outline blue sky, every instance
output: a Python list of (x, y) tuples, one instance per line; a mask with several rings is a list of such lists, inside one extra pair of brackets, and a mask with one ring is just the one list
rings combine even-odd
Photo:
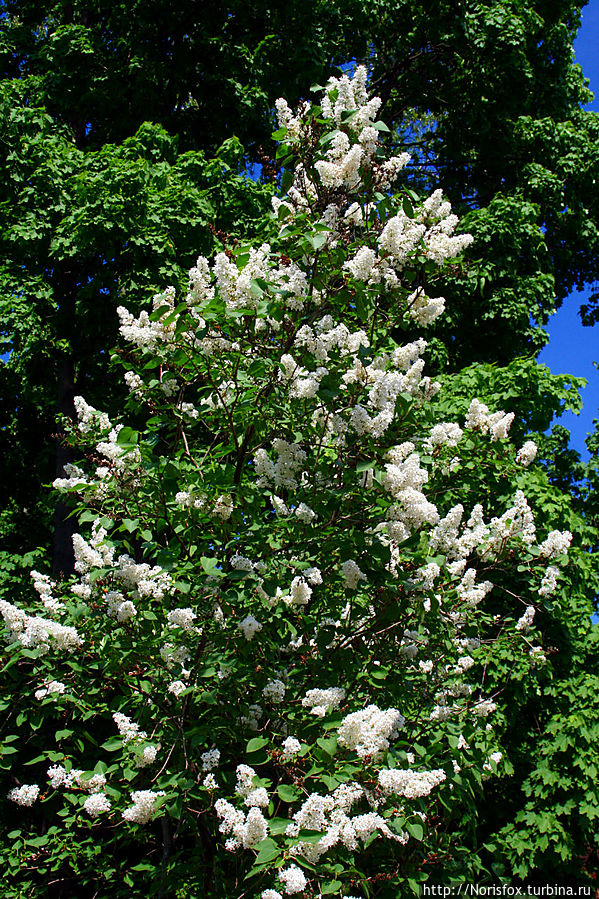
[[(599, 324), (591, 328), (583, 328), (577, 311), (581, 304), (593, 291), (590, 286), (581, 293), (573, 293), (552, 318), (547, 328), (551, 340), (538, 359), (549, 366), (554, 373), (568, 373), (587, 378), (588, 383), (583, 392), (584, 408), (579, 417), (569, 412), (560, 420), (571, 432), (571, 444), (587, 459), (588, 455), (584, 443), (585, 435), (593, 428), (593, 418), (599, 418), (599, 373), (592, 363), (599, 362)], [(590, 82), (590, 88), (596, 93), (596, 99), (587, 107), (599, 113), (599, 0), (591, 0), (582, 13), (582, 25), (574, 45), (576, 61), (581, 65), (584, 73)]]

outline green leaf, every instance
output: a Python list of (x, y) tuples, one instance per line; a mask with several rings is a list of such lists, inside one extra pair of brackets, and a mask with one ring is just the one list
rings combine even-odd
[(356, 468), (356, 472), (360, 473), (375, 467), (376, 462), (374, 459), (369, 461), (364, 461), (357, 463)]
[(404, 196), (402, 202), (402, 207), (404, 212), (407, 217), (411, 219), (415, 218), (416, 213), (412, 204), (410, 200), (407, 196)]
[(284, 802), (290, 804), (297, 800), (300, 794), (298, 789), (293, 786), (285, 784), (280, 784), (277, 788), (277, 793), (280, 799)]
[(268, 745), (268, 739), (262, 736), (251, 739), (246, 746), (246, 750), (249, 754), (257, 751)]
[(219, 560), (215, 558), (210, 558), (202, 556), (200, 559), (200, 563), (205, 573), (212, 576), (223, 576), (224, 574), (221, 569), (217, 568), (218, 563), (219, 565)]
[(327, 234), (322, 232), (310, 236), (309, 240), (314, 250), (318, 250), (324, 246), (327, 240)]
[(317, 745), (326, 752), (329, 756), (334, 756), (337, 748), (337, 738), (336, 734), (326, 738), (321, 737), (317, 739)]
[(118, 750), (122, 748), (122, 740), (118, 738), (113, 737), (103, 743), (100, 748), (108, 752), (113, 752)]
[(406, 831), (418, 841), (422, 841), (424, 834), (423, 826), (419, 823), (406, 823)]
[(136, 431), (129, 427), (125, 426), (119, 430), (117, 437), (117, 444), (120, 446), (128, 446), (137, 444), (139, 440), (139, 432)]
[(281, 854), (281, 850), (271, 838), (266, 838), (266, 839), (257, 844), (254, 848), (258, 849), (258, 854), (255, 860), (255, 864), (264, 864), (273, 860)]
[(282, 194), (286, 194), (290, 188), (293, 184), (293, 180), (294, 178), (292, 170), (284, 170), (281, 181), (281, 190)]
[(288, 819), (278, 817), (274, 817), (269, 820), (269, 824), (270, 832), (275, 835), (280, 834), (285, 832), (287, 828), (292, 822)]

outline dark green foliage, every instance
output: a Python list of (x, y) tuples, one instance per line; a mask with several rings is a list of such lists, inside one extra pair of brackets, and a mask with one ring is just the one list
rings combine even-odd
[(210, 0), (200, 5), (189, 0), (118, 3), (107, 0), (49, 2), (10, 0), (2, 4), (7, 16), (3, 47), (4, 78), (25, 78), (31, 95), (56, 118), (72, 126), (78, 144), (97, 148), (107, 141), (119, 142), (136, 131), (145, 120), (162, 123), (170, 132), (182, 135), (183, 148), (206, 148), (211, 154), (233, 133), (253, 148), (269, 139), (269, 112), (276, 98), (284, 94), (294, 104), (310, 84), (328, 77), (330, 66), (367, 52), (373, 20), (373, 6), (352, 0), (295, 0), (285, 3)]
[[(538, 731), (529, 747), (530, 756), (524, 762), (531, 770), (522, 787), (523, 805), (513, 821), (500, 831), (496, 842), (486, 848), (507, 860), (497, 868), (540, 883), (549, 880), (567, 885), (589, 875), (592, 883), (597, 876), (598, 858), (597, 820), (599, 813), (597, 798), (598, 761), (596, 748), (599, 737), (598, 713), (599, 681), (596, 671), (586, 671), (565, 682), (549, 685), (544, 692), (554, 706), (554, 714)], [(590, 649), (596, 657), (597, 650), (596, 637), (590, 636)]]

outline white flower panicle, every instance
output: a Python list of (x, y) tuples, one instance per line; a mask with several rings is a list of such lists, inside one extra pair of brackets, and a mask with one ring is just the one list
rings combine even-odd
[(538, 449), (537, 445), (534, 441), (530, 440), (525, 442), (523, 446), (519, 450), (516, 456), (516, 462), (520, 464), (524, 467), (530, 466), (537, 456)]
[(118, 622), (123, 623), (133, 618), (137, 615), (137, 609), (131, 600), (127, 600), (120, 591), (110, 591), (106, 593), (104, 598), (107, 606), (107, 613), (109, 617), (116, 618)]
[(263, 626), (253, 615), (247, 615), (238, 625), (238, 627), (247, 641), (251, 641), (255, 635), (262, 630)]
[(291, 444), (279, 438), (275, 438), (272, 447), (277, 456), (277, 461), (273, 463), (264, 449), (258, 449), (254, 457), (254, 465), (259, 484), (267, 487), (295, 489), (298, 487), (298, 473), (307, 458), (305, 451), (298, 444)]
[(445, 310), (445, 301), (444, 297), (428, 298), (422, 288), (419, 288), (407, 297), (407, 309), (408, 315), (420, 325), (426, 327), (434, 322)]
[(70, 788), (74, 786), (91, 794), (96, 794), (103, 790), (106, 784), (106, 778), (104, 774), (100, 773), (88, 773), (76, 768), (72, 768), (68, 771), (63, 765), (54, 765), (49, 768), (47, 773), (52, 789), (58, 789), (59, 787)]
[(286, 601), (288, 605), (297, 606), (303, 606), (307, 605), (312, 595), (312, 589), (304, 578), (299, 575), (292, 580), (289, 591), (289, 595)]
[(133, 721), (128, 717), (120, 712), (115, 712), (112, 716), (125, 745), (133, 741), (147, 739), (147, 733), (141, 730), (138, 724)]
[(78, 422), (78, 428), (81, 433), (86, 434), (93, 432), (100, 432), (109, 431), (112, 427), (110, 420), (106, 414), (97, 410), (86, 402), (82, 396), (74, 396), (74, 404)]
[(170, 343), (175, 333), (178, 316), (173, 316), (175, 305), (175, 290), (172, 286), (165, 291), (152, 297), (153, 313), (162, 308), (164, 312), (161, 318), (155, 321), (150, 320), (150, 315), (144, 309), (136, 319), (126, 308), (120, 306), (116, 309), (121, 322), (120, 333), (125, 339), (141, 348), (157, 351), (161, 345)]
[(167, 613), (167, 619), (171, 627), (179, 627), (186, 631), (190, 631), (194, 629), (193, 621), (198, 617), (192, 608), (184, 608), (174, 609)]
[(273, 703), (280, 703), (284, 700), (286, 691), (285, 684), (279, 679), (272, 680), (269, 680), (262, 691), (264, 698)]
[(302, 892), (306, 889), (308, 882), (302, 870), (296, 865), (291, 865), (290, 867), (279, 871), (279, 879), (284, 885), (284, 891), (286, 895), (293, 895)]
[(544, 597), (552, 595), (557, 590), (558, 584), (558, 578), (560, 574), (559, 569), (554, 566), (548, 566), (542, 580), (539, 590), (539, 595)]
[(446, 779), (446, 774), (442, 769), (420, 772), (402, 769), (381, 769), (378, 776), (379, 786), (384, 794), (402, 796), (408, 799), (415, 799), (428, 796), (432, 790)]
[(122, 817), (129, 822), (142, 825), (147, 823), (152, 820), (156, 811), (155, 805), (158, 798), (165, 795), (164, 791), (141, 790), (131, 792), (131, 798), (133, 804), (122, 812)]
[(230, 852), (240, 848), (249, 848), (265, 839), (269, 832), (268, 823), (259, 808), (254, 805), (248, 810), (247, 815), (242, 811), (238, 810), (230, 803), (220, 797), (215, 804), (215, 810), (221, 821), (219, 828), (222, 834), (231, 835), (225, 846)]
[(60, 612), (64, 609), (64, 604), (55, 598), (52, 594), (57, 585), (49, 576), (40, 573), (36, 571), (31, 571), (30, 574), (33, 580), (33, 587), (40, 597), (46, 610), (50, 614), (56, 614)]
[(346, 589), (355, 590), (358, 586), (359, 582), (368, 580), (367, 576), (361, 570), (354, 560), (346, 560), (341, 567), (341, 573)]
[(496, 703), (491, 700), (487, 700), (483, 699), (478, 701), (474, 706), (472, 710), (475, 716), (480, 717), (487, 717), (495, 711), (497, 707)]
[(103, 793), (98, 792), (87, 797), (83, 804), (84, 809), (91, 818), (96, 818), (101, 814), (110, 811), (111, 807), (111, 803), (107, 796)]
[(60, 650), (71, 651), (81, 646), (83, 641), (74, 627), (63, 625), (52, 620), (40, 617), (27, 615), (24, 611), (4, 600), (0, 600), (0, 612), (9, 631), (8, 642), (13, 643), (19, 642), (23, 647), (30, 649), (38, 649), (44, 652), (49, 652), (52, 647)]
[(281, 759), (285, 762), (291, 761), (301, 749), (301, 743), (297, 738), (290, 736), (283, 741)]
[(354, 751), (362, 758), (368, 756), (374, 758), (380, 757), (384, 751), (388, 749), (390, 739), (396, 738), (405, 721), (404, 717), (394, 708), (382, 710), (373, 704), (360, 711), (347, 715), (340, 724), (338, 732), (338, 741), (339, 745)]
[(526, 633), (532, 629), (536, 609), (532, 606), (528, 606), (524, 613), (515, 625), (516, 630)]
[(8, 794), (9, 799), (19, 805), (24, 806), (32, 806), (39, 796), (40, 790), (38, 785), (26, 785), (10, 790)]
[(179, 697), (182, 692), (187, 688), (187, 684), (180, 680), (175, 680), (170, 683), (168, 687), (168, 692), (172, 693), (175, 697)]
[(471, 403), (466, 418), (465, 427), (472, 430), (477, 430), (486, 435), (489, 433), (493, 442), (507, 437), (511, 425), (515, 417), (514, 413), (506, 413), (502, 411), (491, 413), (486, 405), (475, 398)]
[(34, 695), (37, 700), (41, 700), (49, 696), (55, 696), (62, 695), (66, 690), (65, 684), (59, 681), (54, 680), (49, 682), (43, 687), (37, 690)]
[(553, 530), (539, 546), (538, 550), (541, 557), (550, 559), (567, 554), (572, 540), (572, 533), (568, 531)]
[(210, 750), (209, 750), (202, 754), (200, 759), (203, 771), (211, 771), (218, 767), (220, 760), (220, 751), (215, 748)]
[(345, 689), (337, 687), (323, 689), (317, 688), (310, 689), (302, 699), (302, 706), (310, 709), (311, 713), (321, 718), (331, 711), (338, 709), (345, 698)]

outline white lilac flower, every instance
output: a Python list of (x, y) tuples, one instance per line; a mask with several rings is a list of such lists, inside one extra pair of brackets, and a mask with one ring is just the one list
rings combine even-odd
[(560, 555), (567, 553), (572, 540), (572, 533), (568, 531), (553, 530), (539, 546), (539, 555), (546, 558), (554, 558)]
[(187, 684), (180, 680), (175, 680), (169, 684), (168, 691), (177, 697), (187, 688)]
[(237, 783), (236, 784), (236, 792), (243, 797), (246, 797), (254, 788), (254, 778), (256, 777), (256, 773), (253, 768), (244, 764), (242, 764), (237, 767), (236, 772)]
[(323, 581), (321, 572), (319, 568), (315, 567), (310, 567), (303, 570), (302, 574), (306, 581), (312, 585), (317, 585), (322, 584)]
[(151, 744), (143, 747), (143, 749), (140, 754), (136, 755), (135, 762), (137, 767), (146, 767), (152, 765), (156, 759), (159, 747)]
[(9, 642), (18, 642), (23, 646), (30, 649), (37, 648), (44, 652), (49, 651), (51, 644), (60, 650), (70, 651), (82, 645), (83, 641), (74, 627), (62, 625), (52, 620), (28, 615), (22, 610), (5, 600), (0, 600), (0, 612), (9, 631)]
[(139, 725), (131, 720), (130, 718), (119, 712), (115, 712), (112, 716), (120, 735), (123, 737), (123, 743), (126, 744), (133, 740), (140, 739), (145, 739), (147, 735), (144, 731), (140, 730)]
[(389, 740), (398, 736), (399, 729), (403, 727), (406, 719), (394, 708), (382, 710), (373, 704), (362, 710), (347, 715), (340, 724), (338, 732), (338, 741), (339, 745), (354, 751), (362, 758), (366, 756), (376, 757), (381, 755), (389, 746)]
[(408, 315), (419, 324), (425, 327), (429, 325), (437, 319), (445, 311), (445, 300), (443, 297), (431, 298), (427, 297), (423, 289), (419, 288), (406, 299)]
[(295, 516), (301, 521), (305, 523), (309, 524), (313, 521), (317, 514), (309, 507), (305, 503), (301, 502), (294, 512)]
[(257, 704), (253, 704), (249, 706), (248, 715), (244, 715), (240, 717), (241, 724), (256, 732), (258, 729), (259, 722), (263, 714), (263, 710), (261, 706)]
[(360, 580), (367, 581), (367, 576), (363, 573), (354, 560), (346, 560), (341, 567), (341, 573), (345, 586), (349, 589), (356, 589)]
[(218, 767), (220, 759), (220, 752), (218, 749), (214, 748), (203, 753), (200, 758), (203, 771), (211, 771)]
[(93, 818), (98, 817), (101, 813), (110, 811), (111, 803), (107, 796), (104, 793), (98, 792), (87, 797), (83, 804), (85, 811)]
[(516, 455), (516, 462), (520, 464), (524, 467), (528, 467), (533, 462), (536, 457), (538, 450), (537, 444), (534, 441), (530, 440), (525, 442)]
[(290, 736), (283, 741), (282, 748), (282, 754), (281, 759), (285, 762), (290, 761), (301, 749), (301, 743), (297, 738)]
[(445, 772), (441, 769), (419, 772), (401, 769), (382, 769), (378, 776), (379, 784), (384, 794), (389, 795), (398, 795), (410, 799), (414, 799), (426, 796), (437, 786), (447, 778)]
[(535, 615), (535, 608), (532, 606), (528, 606), (524, 613), (515, 625), (516, 630), (526, 633), (532, 628), (533, 622)]
[(193, 629), (193, 623), (197, 615), (191, 608), (179, 608), (169, 611), (167, 614), (167, 619), (171, 627), (180, 627), (184, 630), (189, 631)]
[(247, 615), (238, 625), (238, 626), (246, 640), (251, 641), (257, 632), (263, 629), (263, 625), (252, 615)]
[(244, 848), (249, 848), (260, 842), (266, 838), (268, 834), (268, 824), (259, 808), (253, 806), (248, 812), (244, 825), (243, 842)]
[(203, 787), (209, 791), (213, 791), (218, 789), (218, 782), (216, 778), (212, 773), (208, 773), (202, 782)]
[(308, 882), (302, 870), (297, 865), (291, 865), (290, 867), (279, 872), (279, 878), (285, 887), (285, 893), (289, 895), (296, 894), (304, 891), (307, 886)]
[(273, 703), (279, 703), (283, 701), (286, 690), (285, 685), (279, 678), (274, 680), (269, 680), (263, 689), (262, 693), (265, 698), (266, 699)]
[(303, 577), (297, 576), (291, 582), (288, 601), (287, 601), (289, 605), (298, 606), (307, 605), (312, 594), (312, 590), (311, 588)]
[(319, 717), (323, 717), (329, 712), (339, 708), (345, 697), (345, 691), (343, 688), (334, 687), (324, 689), (314, 688), (308, 691), (302, 700), (302, 706), (310, 709), (311, 713)]
[(255, 788), (245, 796), (244, 803), (249, 807), (253, 807), (266, 808), (270, 802), (270, 798), (266, 789), (262, 787)]
[(40, 790), (38, 785), (25, 785), (12, 789), (8, 794), (8, 798), (17, 804), (23, 806), (31, 806), (38, 798)]
[(53, 696), (62, 695), (65, 691), (66, 688), (63, 682), (57, 681), (50, 681), (46, 686), (37, 690), (34, 695), (37, 700), (40, 700), (48, 696)]
[(156, 800), (161, 796), (165, 795), (164, 791), (159, 791), (143, 790), (141, 791), (133, 791), (131, 794), (133, 805), (123, 811), (122, 816), (124, 819), (133, 823), (142, 824), (148, 823), (152, 818), (154, 814)]
[(553, 566), (548, 566), (548, 567), (543, 577), (539, 590), (539, 596), (550, 596), (556, 591), (558, 584), (558, 578), (560, 574), (559, 569)]
[[(160, 649), (161, 656), (169, 670), (179, 665), (183, 668), (185, 664), (191, 657), (188, 647), (184, 644), (177, 646), (167, 641)], [(181, 675), (185, 676), (184, 670)]]

